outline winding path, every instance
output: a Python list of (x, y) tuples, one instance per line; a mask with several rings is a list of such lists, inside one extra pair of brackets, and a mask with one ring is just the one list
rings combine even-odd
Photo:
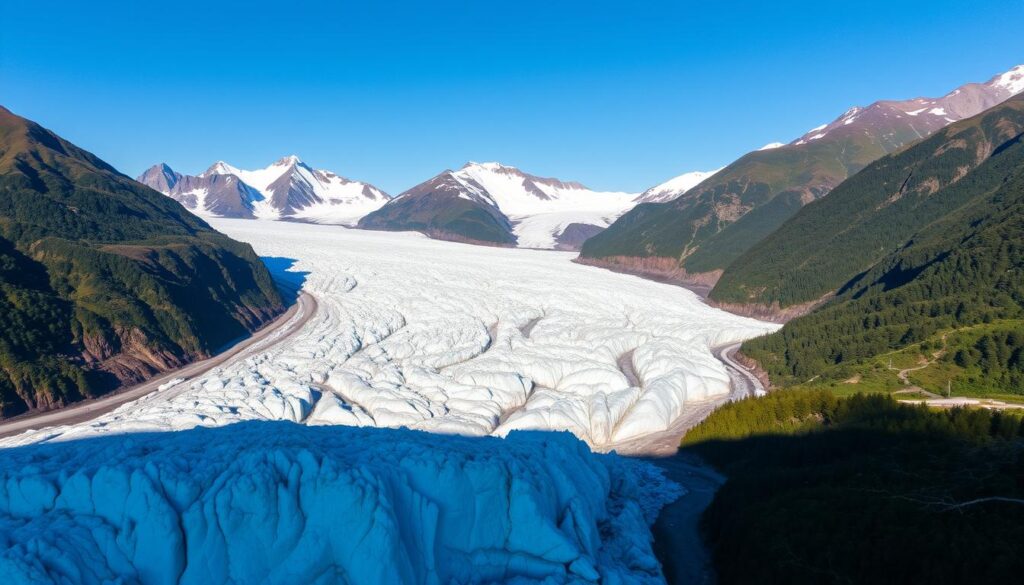
[(735, 360), (735, 355), (741, 346), (741, 342), (728, 345), (712, 348), (712, 354), (725, 365), (731, 380), (731, 388), (730, 398), (735, 399), (759, 396), (766, 394), (763, 385), (750, 369)]
[[(223, 352), (204, 360), (193, 362), (177, 369), (163, 373), (141, 383), (101, 397), (77, 403), (71, 406), (57, 410), (23, 415), (0, 423), (0, 438), (18, 434), (27, 430), (59, 425), (66, 425), (91, 420), (114, 410), (122, 405), (157, 391), (160, 386), (178, 378), (188, 380), (205, 374), (231, 360), (243, 357), (281, 342), (298, 332), (316, 312), (318, 306), (314, 297), (302, 291), (294, 305), (272, 322)], [(181, 382), (164, 392), (180, 392), (189, 385)]]

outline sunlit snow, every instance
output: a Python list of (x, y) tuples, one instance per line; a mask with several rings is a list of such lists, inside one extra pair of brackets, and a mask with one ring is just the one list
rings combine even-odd
[(224, 219), (211, 221), (217, 229), (251, 244), (261, 256), (294, 259), (291, 276), (306, 272), (304, 288), (316, 298), (320, 307), (301, 332), (263, 352), (124, 407), (89, 424), (31, 432), (0, 442), (8, 445), (58, 438), (62, 440), (119, 432), (172, 430), (222, 425), (241, 420), (289, 420), (311, 425), (334, 424), (409, 428), (470, 435), (504, 435), (514, 429), (568, 430), (598, 449), (667, 429), (687, 408), (687, 403), (727, 395), (729, 376), (708, 348), (760, 335), (777, 327), (710, 308), (687, 290), (571, 263), (572, 253), (482, 247), (430, 240), (417, 234), (362, 231), (330, 226)]

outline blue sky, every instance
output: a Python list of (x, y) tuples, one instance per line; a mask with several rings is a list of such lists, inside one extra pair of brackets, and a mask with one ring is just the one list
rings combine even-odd
[(286, 154), (397, 193), (443, 170), (474, 160), (498, 160), (534, 173), (583, 182), (596, 189), (641, 190), (685, 171), (714, 168), (770, 141), (787, 141), (857, 105), (880, 99), (943, 94), (963, 82), (983, 80), (1024, 61), (1023, 1), (749, 2), (569, 2), (336, 2), (290, 1), (233, 3), (188, 0), (174, 3), (37, 0), (5, 3), (0, 45), (0, 104), (45, 125), (133, 176), (161, 160), (184, 172), (198, 172), (219, 158), (243, 168), (261, 167)]

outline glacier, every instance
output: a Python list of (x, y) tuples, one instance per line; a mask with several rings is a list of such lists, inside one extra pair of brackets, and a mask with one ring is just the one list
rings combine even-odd
[(157, 391), (86, 422), (32, 430), (0, 440), (0, 575), (5, 583), (590, 583), (661, 583), (660, 567), (651, 550), (650, 526), (661, 507), (684, 492), (649, 463), (601, 453), (653, 438), (673, 445), (680, 422), (701, 416), (730, 396), (729, 375), (710, 349), (775, 330), (773, 325), (711, 309), (688, 290), (572, 263), (572, 253), (483, 247), (431, 240), (419, 234), (374, 232), (296, 223), (218, 219), (209, 221), (219, 230), (253, 245), (280, 281), (316, 300), (293, 316), (303, 324), (285, 336), (272, 333), (221, 366), (193, 379), (172, 379)]
[(741, 317), (708, 307), (696, 295), (684, 289), (572, 263), (573, 253), (484, 247), (432, 240), (415, 233), (389, 233), (285, 222), (217, 219), (209, 222), (233, 238), (251, 243), (261, 256), (290, 259), (270, 267), (317, 300), (318, 309), (297, 334), (207, 373), (123, 406), (90, 422), (34, 430), (0, 440), (0, 447), (122, 433), (170, 431), (253, 420), (286, 420), (303, 424), (396, 427), (469, 435), (503, 435), (519, 429), (566, 430), (603, 452), (666, 430), (689, 412), (704, 412), (708, 403), (728, 399), (729, 375), (709, 349), (775, 330), (779, 326)]
[(218, 428), (111, 436), (6, 449), (0, 462), (0, 573), (7, 584), (76, 583), (172, 584), (215, 583), (663, 583), (648, 527), (661, 507), (682, 493), (651, 464), (612, 455), (596, 455), (570, 434), (528, 431), (510, 433), (505, 440), (430, 434), (417, 431), (250, 421)]

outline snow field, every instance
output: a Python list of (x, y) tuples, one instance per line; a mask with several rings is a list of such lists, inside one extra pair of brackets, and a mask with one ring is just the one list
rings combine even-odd
[(33, 431), (1, 441), (0, 446), (73, 439), (113, 433), (180, 430), (200, 426), (220, 426), (244, 420), (286, 420), (311, 425), (401, 427), (454, 434), (503, 436), (515, 429), (568, 430), (597, 450), (613, 449), (616, 443), (665, 430), (692, 403), (728, 394), (729, 379), (724, 366), (710, 355), (709, 347), (757, 336), (778, 327), (712, 309), (684, 289), (571, 263), (572, 253), (478, 247), (431, 240), (417, 234), (361, 231), (332, 226), (222, 219), (212, 225), (236, 239), (252, 243), (259, 255), (295, 259), (293, 270), (306, 274), (304, 289), (317, 298), (319, 309), (300, 332), (273, 347), (162, 392), (156, 393), (88, 423)]

